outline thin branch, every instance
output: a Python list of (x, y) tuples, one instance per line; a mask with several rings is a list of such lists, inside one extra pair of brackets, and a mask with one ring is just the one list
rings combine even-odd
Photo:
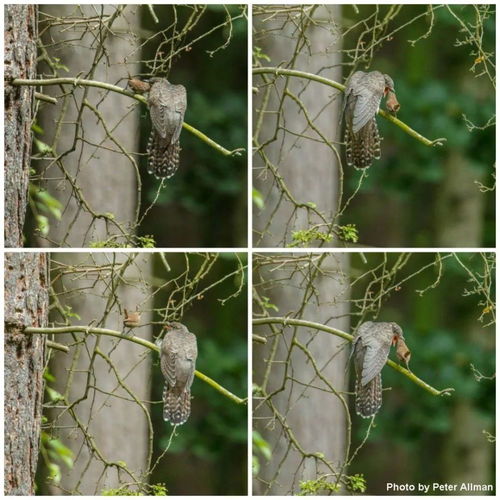
[[(301, 71), (285, 69), (276, 67), (259, 67), (253, 69), (253, 74), (273, 74), (277, 76), (291, 76), (308, 79), (334, 88), (341, 91), (345, 91), (345, 86), (335, 81), (314, 74)], [(399, 127), (405, 132), (427, 146), (442, 146), (446, 139), (447, 138), (440, 138), (433, 140), (428, 139), (423, 136), (404, 123), (385, 111), (379, 109), (378, 114)]]
[[(292, 325), (315, 329), (338, 336), (350, 342), (353, 340), (353, 336), (340, 330), (318, 323), (310, 321), (283, 317), (270, 317), (266, 318), (253, 319), (253, 325), (280, 324), (284, 326)], [(435, 396), (448, 396), (455, 390), (452, 388), (448, 388), (441, 390), (434, 388), (403, 367), (388, 359), (387, 363), (390, 367), (403, 374), (416, 384)]]
[[(80, 86), (94, 87), (115, 92), (147, 104), (146, 98), (115, 85), (97, 81), (77, 78), (63, 77), (65, 78), (33, 79), (15, 79), (10, 82), (12, 86), (41, 86), (60, 85), (67, 84), (75, 87)], [(245, 148), (238, 148), (234, 150), (229, 150), (220, 145), (200, 131), (188, 124), (184, 122), (183, 128), (225, 156), (239, 156)]]
[[(89, 334), (103, 335), (118, 338), (132, 342), (160, 353), (160, 349), (157, 345), (144, 339), (130, 335), (124, 335), (118, 331), (101, 328), (94, 328), (83, 326), (67, 326), (65, 327), (56, 327), (52, 328), (46, 327), (27, 327), (23, 329), (22, 333), (29, 334), (64, 334), (78, 332)], [(233, 401), (238, 404), (246, 404), (247, 398), (240, 398), (226, 389), (209, 377), (196, 370), (195, 375), (219, 392)]]
[(254, 334), (252, 336), (252, 341), (258, 343), (265, 344), (267, 343), (267, 339), (264, 337)]
[(46, 345), (51, 348), (62, 352), (69, 353), (69, 347), (62, 344), (57, 343), (49, 340), (47, 340)]

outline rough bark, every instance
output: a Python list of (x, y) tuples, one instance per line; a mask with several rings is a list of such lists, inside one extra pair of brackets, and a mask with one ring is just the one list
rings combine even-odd
[(26, 335), (22, 333), (22, 328), (27, 326), (42, 327), (47, 325), (48, 307), (47, 255), (38, 253), (7, 253), (4, 261), (5, 283), (4, 391), (5, 395), (4, 410), (4, 437), (5, 443), (4, 486), (6, 495), (33, 495), (38, 456), (43, 397), (43, 378), (45, 337), (41, 335)]
[(18, 5), (10, 4), (5, 6), (4, 13), (4, 38), (5, 42), (4, 61), (5, 88), (4, 95), (5, 152), (4, 179), (5, 208), (4, 213), (4, 234), (6, 247), (23, 247), (23, 229), (27, 205), (29, 175), (31, 152), (31, 126), (34, 109), (34, 87), (14, 87), (9, 85), (9, 81), (14, 78), (33, 79), (36, 75), (37, 5)]

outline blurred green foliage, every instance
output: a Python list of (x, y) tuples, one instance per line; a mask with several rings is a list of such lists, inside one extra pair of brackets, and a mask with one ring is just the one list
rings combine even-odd
[[(482, 50), (494, 66), (495, 34), (495, 6), (454, 5), (449, 8), (466, 24), (472, 35), (465, 33), (457, 20), (445, 6), (434, 9), (434, 18), (430, 17), (427, 5), (362, 5), (356, 11), (348, 6), (344, 7), (345, 22), (349, 25), (369, 16), (385, 21), (389, 11), (397, 7), (402, 7), (377, 36), (388, 36), (374, 51), (373, 60), (360, 61), (356, 69), (381, 71), (392, 75), (401, 109), (397, 117), (430, 140), (442, 137), (447, 139), (443, 147), (431, 148), (420, 143), (383, 119), (378, 119), (381, 134), (384, 138), (382, 145), (382, 159), (373, 164), (344, 222), (356, 222), (363, 244), (382, 246), (438, 246), (439, 235), (447, 221), (436, 221), (439, 199), (452, 178), (458, 174), (458, 168), (467, 168), (479, 182), (489, 187), (494, 186), (495, 140), (495, 85), (482, 71), (484, 67), (476, 41), (482, 44)], [(465, 246), (495, 247), (494, 220), (495, 216), (494, 191), (486, 191), (483, 196), (479, 219), (481, 240)], [(355, 46), (365, 25), (360, 24), (345, 36), (344, 45), (347, 49)], [(349, 190), (354, 190), (362, 172), (347, 169)], [(365, 44), (371, 43), (372, 32), (366, 32), (363, 40)], [(478, 12), (483, 16), (480, 26), (475, 30)], [(482, 128), (471, 129), (469, 121)], [(384, 231), (378, 230), (384, 219)], [(470, 189), (481, 190), (477, 184)], [(458, 206), (466, 200), (456, 200)], [(460, 158), (460, 167), (454, 158)]]
[[(483, 423), (485, 431), (495, 426), (495, 380), (490, 378), (495, 374), (495, 324), (486, 325), (495, 315), (485, 305), (481, 292), (491, 279), (490, 297), (494, 300), (495, 292), (494, 254), (488, 254), (489, 270), (480, 254), (457, 254), (459, 259), (478, 280), (477, 284), (453, 256), (433, 265), (435, 254), (415, 252), (405, 266), (398, 270), (395, 283), (407, 276), (412, 277), (393, 291), (381, 307), (378, 315), (367, 314), (362, 320), (394, 321), (401, 325), (408, 345), (412, 353), (410, 368), (416, 375), (437, 389), (455, 388), (450, 397), (436, 397), (428, 393), (394, 370), (385, 367), (382, 373), (384, 392), (382, 409), (377, 415), (367, 443), (362, 449), (351, 472), (363, 472), (369, 485), (368, 494), (378, 494), (384, 491), (384, 481), (391, 482), (397, 476), (398, 483), (436, 481), (446, 482), (450, 472), (444, 458), (448, 448), (454, 442), (458, 433), (472, 432), (477, 434), (474, 439), (478, 448), (490, 448), (490, 456), (494, 458), (494, 449), (482, 433), (467, 427), (467, 422), (457, 428), (457, 411), (463, 406), (469, 408), (474, 417)], [(382, 254), (365, 254), (367, 264), (355, 257), (353, 264), (356, 273), (370, 269), (382, 262)], [(355, 416), (354, 448), (364, 438), (370, 421)], [(353, 297), (364, 295), (368, 279), (374, 279), (371, 274), (358, 282), (353, 290)], [(383, 472), (392, 454), (398, 457), (397, 470)], [(387, 262), (385, 270), (391, 269), (400, 254), (386, 254)], [(474, 367), (486, 378), (480, 380), (475, 376)], [(494, 459), (491, 464), (490, 476), (494, 478)], [(374, 454), (381, 459), (373, 462)], [(427, 270), (419, 271), (431, 263)], [(393, 352), (391, 358), (396, 359)]]
[[(36, 480), (38, 493), (40, 490), (40, 485), (43, 489), (47, 480), (54, 484), (59, 485), (62, 477), (61, 465), (68, 469), (72, 469), (74, 465), (74, 456), (73, 451), (66, 446), (59, 438), (52, 435), (45, 430), (41, 430), (39, 455), (43, 461), (43, 468), (48, 477), (42, 477), (41, 467), (37, 471), (37, 476)], [(49, 384), (54, 383), (56, 378), (50, 372), (48, 368), (46, 368), (43, 376), (46, 383), (44, 388), (47, 400), (54, 404), (60, 401), (64, 401), (64, 397), (56, 390), (50, 387)], [(47, 416), (42, 416), (42, 424), (47, 424)]]
[[(252, 448), (253, 452), (252, 463), (252, 472), (253, 476), (257, 476), (259, 472), (260, 468), (260, 460), (267, 461), (271, 459), (272, 452), (269, 444), (262, 436), (257, 430), (253, 430), (252, 435)], [(256, 393), (255, 388), (253, 393)]]
[[(200, 380), (195, 378), (192, 389), (192, 413), (186, 424), (177, 427), (175, 436), (171, 439), (172, 427), (162, 420), (162, 405), (153, 405), (152, 414), (156, 432), (156, 455), (161, 454), (170, 445), (166, 454), (151, 479), (152, 483), (165, 482), (171, 494), (220, 495), (224, 494), (245, 495), (247, 490), (247, 406), (236, 404)], [(234, 394), (243, 398), (247, 397), (247, 277), (245, 271), (245, 285), (239, 294), (223, 302), (240, 288), (240, 277), (236, 275), (204, 293), (202, 299), (192, 302), (184, 314), (182, 321), (198, 337), (198, 350), (197, 369), (209, 376)], [(216, 282), (237, 269), (240, 264), (235, 254), (221, 254), (209, 274), (209, 283)], [(156, 358), (153, 383), (153, 400), (160, 401), (162, 394), (164, 381)], [(172, 270), (170, 276), (185, 268), (184, 254), (168, 254), (168, 262)], [(189, 254), (190, 275), (194, 276), (205, 258), (196, 254)], [(167, 290), (156, 295), (156, 307), (164, 307)], [(159, 279), (165, 271), (158, 257), (155, 268)], [(246, 265), (246, 254), (239, 254), (241, 261)]]
[[(213, 29), (226, 21), (229, 13), (233, 18), (245, 12), (246, 7), (235, 5), (209, 5), (203, 6), (173, 5), (154, 5), (155, 11), (160, 21), (158, 25), (153, 23), (147, 8), (143, 7), (143, 29), (155, 32), (166, 29), (176, 18), (178, 26), (182, 26), (195, 9), (206, 9), (194, 29), (187, 35), (187, 39), (195, 39), (212, 30), (210, 34), (177, 56), (168, 77), (172, 83), (183, 84), (187, 89), (188, 104), (184, 120), (229, 150), (247, 147), (247, 21), (244, 15), (223, 28)], [(159, 247), (193, 246), (200, 247), (246, 247), (247, 225), (247, 158), (245, 150), (240, 156), (225, 156), (184, 130), (181, 135), (181, 165), (175, 176), (168, 180), (141, 228), (141, 234), (153, 234)], [(160, 182), (146, 172), (146, 158), (142, 158), (146, 204), (153, 203)], [(149, 118), (145, 106), (141, 115), (141, 151), (145, 151), (150, 130)], [(142, 60), (152, 60), (161, 37), (152, 37), (143, 47)], [(152, 71), (145, 66), (141, 69), (147, 76)]]
[[(102, 490), (101, 494), (103, 496), (145, 496), (144, 494), (136, 491), (131, 490), (127, 488), (121, 488), (117, 489)], [(150, 490), (148, 496), (165, 496), (168, 494), (168, 490), (166, 489), (165, 485), (161, 484), (156, 484), (152, 485), (149, 485)]]

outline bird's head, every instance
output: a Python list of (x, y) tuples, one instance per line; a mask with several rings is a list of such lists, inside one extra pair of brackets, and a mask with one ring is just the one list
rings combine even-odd
[(170, 321), (172, 322), (166, 322), (163, 327), (163, 328), (166, 332), (174, 330), (179, 330), (183, 332), (187, 332), (188, 331), (185, 325), (175, 321)]
[(393, 333), (393, 339), (392, 344), (395, 345), (399, 339), (403, 339), (404, 341), (404, 337), (403, 332), (400, 326), (395, 323), (391, 323), (391, 325)]
[(395, 94), (394, 83), (391, 77), (390, 77), (386, 74), (384, 74), (385, 85), (384, 94), (385, 95), (387, 95), (388, 92), (391, 92)]

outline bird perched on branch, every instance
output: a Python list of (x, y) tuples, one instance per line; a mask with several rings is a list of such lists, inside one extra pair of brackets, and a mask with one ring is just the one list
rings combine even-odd
[(131, 312), (126, 309), (124, 309), (124, 318), (123, 323), (124, 327), (130, 328), (134, 328), (140, 326), (141, 315), (140, 311)]
[(387, 361), (391, 346), (395, 344), (398, 356), (402, 361), (409, 362), (411, 354), (405, 343), (402, 329), (394, 322), (373, 322), (369, 321), (360, 325), (353, 341), (353, 348), (356, 377), (356, 398), (355, 405), (357, 414), (364, 418), (374, 416), (379, 410), (382, 404), (382, 387), (381, 370)]
[(134, 92), (138, 94), (142, 94), (149, 91), (151, 86), (150, 85), (147, 81), (144, 81), (136, 78), (132, 78), (128, 80), (128, 85)]
[(409, 368), (409, 364), (411, 357), (411, 352), (407, 346), (403, 338), (404, 337), (398, 337), (397, 341), (396, 342), (396, 352), (397, 356), (400, 361), (405, 363), (405, 364), (408, 370)]
[(148, 172), (160, 178), (171, 178), (178, 169), (180, 148), (179, 138), (181, 131), (187, 104), (186, 89), (181, 85), (171, 85), (166, 78), (154, 78), (150, 79), (151, 87), (148, 98), (148, 102), (151, 120), (153, 126), (148, 144)]
[(136, 79), (129, 79), (128, 84), (133, 91), (139, 93), (148, 93), (148, 103), (150, 116), (152, 124), (152, 128), (147, 148), (148, 158), (148, 172), (159, 178), (171, 178), (177, 170), (179, 165), (180, 144), (179, 140), (187, 104), (187, 96), (185, 87), (181, 85), (173, 85), (165, 78), (155, 77), (146, 82)]
[(165, 386), (163, 394), (164, 409), (163, 413), (164, 419), (174, 425), (184, 424), (190, 415), (191, 397), (191, 386), (193, 381), (197, 356), (197, 343), (196, 336), (188, 331), (186, 326), (177, 322), (165, 323), (164, 328), (166, 332), (161, 345), (160, 363), (162, 372), (165, 378)]
[(344, 103), (345, 135), (346, 153), (347, 164), (361, 169), (370, 167), (374, 159), (380, 159), (380, 139), (376, 118), (382, 97), (387, 97), (386, 105), (389, 111), (394, 112), (398, 111), (400, 107), (395, 94), (393, 81), (388, 75), (375, 71), (367, 73), (358, 70), (349, 79), (346, 84)]

